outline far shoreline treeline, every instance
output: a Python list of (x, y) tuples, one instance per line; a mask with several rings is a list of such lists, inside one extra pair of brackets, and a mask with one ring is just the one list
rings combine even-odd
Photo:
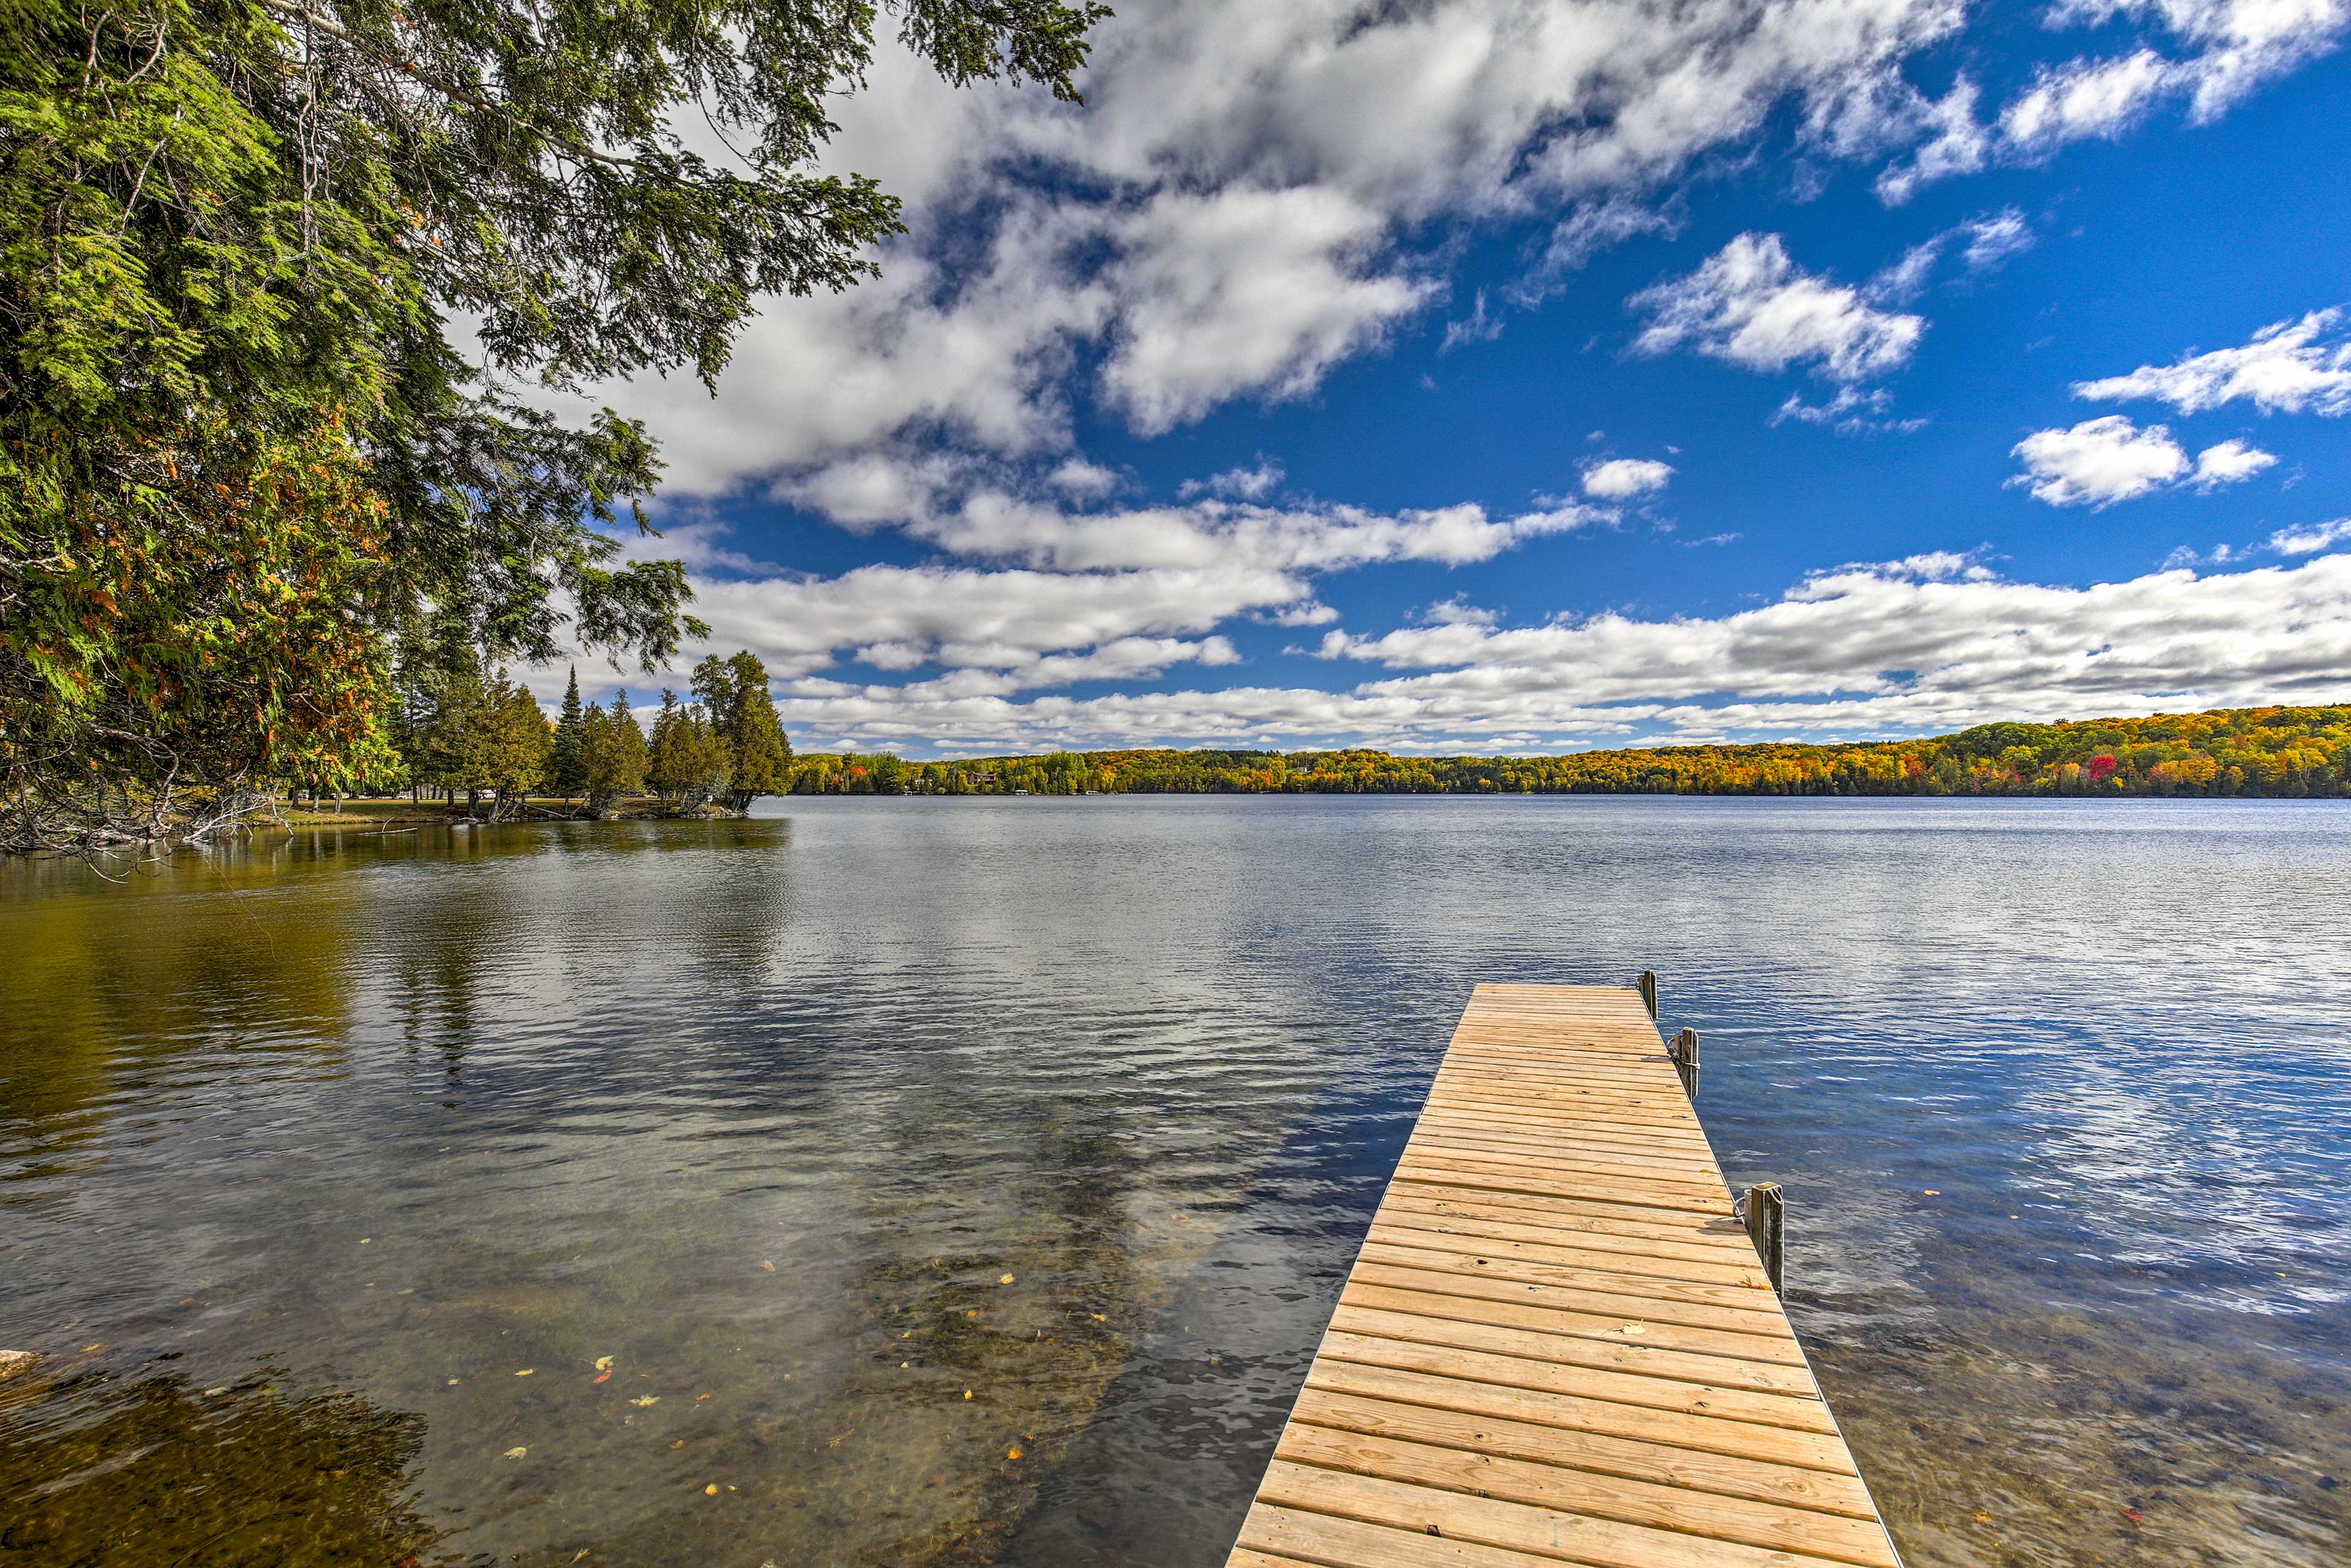
[(788, 787), (792, 794), (970, 795), (1377, 793), (1446, 794), (1586, 793), (1778, 796), (1899, 796), (2341, 798), (2351, 795), (2351, 706), (2276, 707), (2051, 723), (1995, 723), (1941, 737), (1865, 743), (1666, 746), (1531, 757), (1415, 757), (1359, 748), (1302, 751), (1124, 749), (915, 762), (887, 755), (808, 753), (794, 758)]

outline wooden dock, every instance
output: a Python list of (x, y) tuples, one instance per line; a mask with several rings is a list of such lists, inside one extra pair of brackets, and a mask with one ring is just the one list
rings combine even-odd
[(1228, 1568), (1546, 1568), (1563, 1563), (1617, 1568), (1752, 1568), (1832, 1563), (1900, 1568), (1892, 1543), (1764, 1271), (1641, 993), (1630, 988), (1479, 985), (1457, 1030), (1243, 1527)]

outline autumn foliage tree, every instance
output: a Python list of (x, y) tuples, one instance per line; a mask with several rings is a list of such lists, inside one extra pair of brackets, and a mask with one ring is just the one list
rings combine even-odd
[[(640, 527), (661, 465), (640, 425), (611, 409), (569, 423), (519, 393), (683, 368), (712, 385), (762, 296), (846, 287), (872, 270), (864, 247), (899, 228), (898, 204), (867, 178), (816, 172), (831, 93), (862, 83), (880, 13), (950, 82), (1006, 77), (1070, 96), (1099, 6), (1052, 0), (11, 0), (0, 8), (0, 848), (95, 848), (230, 820), (271, 779), (356, 778), (383, 743), (394, 644), (426, 618), (446, 622), (482, 662), (551, 660), (566, 643), (653, 665), (695, 631), (678, 561), (622, 561), (616, 532)], [(692, 152), (674, 127), (713, 125), (739, 156), (723, 168)], [(480, 349), (460, 352), (447, 322), (462, 313)]]
[(795, 764), (793, 793), (877, 793), (884, 768), (903, 770), (915, 793), (1106, 792), (1171, 793), (1586, 793), (1886, 796), (1897, 795), (2351, 797), (2351, 706), (2282, 706), (2039, 724), (2000, 721), (1944, 737), (1829, 745), (1783, 743), (1651, 747), (1532, 757), (1425, 757), (1366, 750), (1121, 750), (904, 764), (894, 758), (812, 754)]

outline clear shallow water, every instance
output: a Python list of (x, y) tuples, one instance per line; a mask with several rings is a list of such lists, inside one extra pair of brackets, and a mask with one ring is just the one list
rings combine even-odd
[(2351, 1551), (2351, 810), (2335, 803), (1125, 799), (789, 801), (772, 821), (277, 837), (109, 888), (72, 865), (0, 864), (0, 1345), (50, 1353), (40, 1373), (0, 1385), (0, 1564), (1219, 1564), (1468, 987), (1477, 979), (1665, 981), (1665, 1022), (1704, 1033), (1701, 1112), (1734, 1184), (1778, 1178), (1790, 1191), (1791, 1308), (1909, 1563), (2340, 1563)]

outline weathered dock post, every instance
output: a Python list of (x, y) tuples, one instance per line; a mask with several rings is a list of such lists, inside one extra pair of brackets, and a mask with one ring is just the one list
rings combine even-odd
[(1657, 977), (1654, 971), (1645, 970), (1637, 977), (1636, 988), (1646, 1006), (1650, 1018), (1654, 1022), (1658, 1017), (1659, 1008)]
[(1782, 1291), (1784, 1276), (1784, 1201), (1782, 1186), (1776, 1183), (1761, 1183), (1749, 1188), (1740, 1205), (1748, 1234), (1775, 1292)]
[(1668, 1053), (1676, 1067), (1687, 1097), (1694, 1103), (1698, 1089), (1699, 1067), (1699, 1036), (1694, 1028), (1685, 1027), (1675, 1038)]

